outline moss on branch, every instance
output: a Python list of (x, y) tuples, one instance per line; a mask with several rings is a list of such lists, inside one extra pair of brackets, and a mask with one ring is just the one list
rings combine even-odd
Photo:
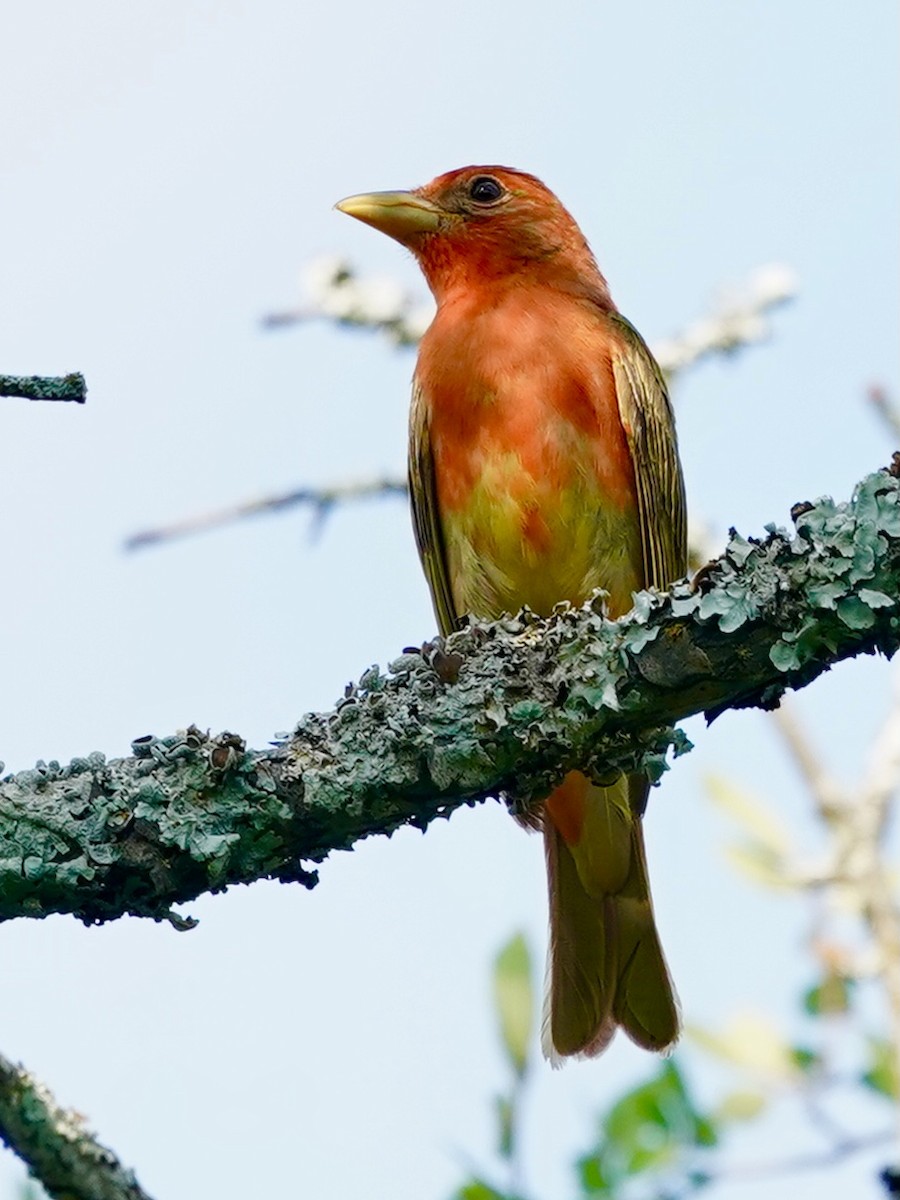
[(476, 623), (447, 639), (402, 654), (384, 671), (370, 667), (331, 712), (305, 716), (291, 737), (267, 752), (251, 751), (232, 733), (211, 737), (194, 727), (165, 738), (138, 738), (131, 757), (108, 761), (97, 753), (62, 766), (51, 761), (0, 781), (0, 919), (68, 912), (90, 922), (132, 913), (165, 919), (172, 904), (263, 877), (314, 883), (315, 875), (303, 866), (372, 833), (388, 833), (406, 822), (421, 826), (463, 804), (508, 791), (524, 803), (543, 794), (575, 764), (600, 776), (636, 767), (660, 775), (668, 749), (686, 746), (673, 725), (691, 714), (745, 706), (774, 707), (786, 688), (799, 688), (843, 658), (879, 651), (891, 655), (900, 643), (900, 455), (892, 468), (862, 480), (850, 502), (795, 506), (793, 535), (770, 528), (764, 541), (746, 540), (733, 532), (724, 555), (666, 596), (643, 592), (631, 614), (614, 623), (604, 619), (600, 598), (579, 611), (563, 606), (546, 622), (526, 612), (491, 624)]
[(0, 374), (0, 396), (19, 398), (41, 401), (54, 401), (73, 402), (83, 404), (86, 400), (86, 385), (84, 376), (79, 373), (71, 373), (64, 376), (16, 376)]
[(151, 1200), (137, 1182), (132, 1172), (124, 1168), (112, 1152), (98, 1143), (86, 1127), (82, 1116), (59, 1107), (47, 1088), (22, 1068), (0, 1056), (0, 1139), (23, 1160), (40, 1182), (45, 1193), (60, 1200)]

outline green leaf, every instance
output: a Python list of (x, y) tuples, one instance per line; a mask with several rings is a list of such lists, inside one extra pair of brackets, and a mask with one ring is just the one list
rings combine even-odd
[(450, 1200), (514, 1200), (514, 1198), (498, 1191), (483, 1181), (476, 1179), (462, 1186), (453, 1196)]
[(773, 854), (771, 850), (761, 843), (748, 840), (744, 843), (729, 845), (725, 850), (725, 854), (730, 864), (738, 872), (756, 884), (773, 889), (782, 889), (787, 887), (783, 859)]
[(719, 1033), (699, 1027), (690, 1027), (688, 1031), (692, 1039), (706, 1051), (741, 1068), (779, 1084), (796, 1082), (800, 1069), (793, 1050), (782, 1037), (769, 1018), (752, 1012), (735, 1015)]
[(504, 946), (495, 960), (493, 981), (495, 1004), (500, 1023), (501, 1038), (508, 1058), (517, 1076), (521, 1077), (526, 1070), (533, 1023), (534, 1003), (530, 954), (524, 936), (519, 932)]
[(721, 1100), (716, 1109), (716, 1118), (720, 1123), (751, 1120), (758, 1116), (765, 1108), (767, 1104), (766, 1096), (758, 1091), (746, 1089), (738, 1089), (729, 1093)]
[(755, 882), (770, 887), (784, 887), (786, 874), (785, 862), (790, 846), (790, 837), (786, 826), (762, 800), (721, 776), (709, 776), (705, 782), (711, 799), (739, 825), (744, 835), (740, 842), (729, 846), (726, 850), (727, 857), (733, 866)]
[(710, 1117), (706, 1117), (698, 1115), (696, 1120), (694, 1138), (696, 1145), (704, 1147), (712, 1147), (717, 1145), (719, 1139), (715, 1121)]
[(579, 1163), (581, 1180), (587, 1194), (614, 1194), (618, 1186), (627, 1179), (646, 1172), (673, 1169), (687, 1149), (706, 1149), (717, 1144), (719, 1134), (716, 1119), (697, 1110), (676, 1063), (670, 1060), (664, 1063), (655, 1077), (621, 1097), (610, 1109), (601, 1125), (601, 1138), (596, 1151)]
[(727, 813), (737, 823), (752, 840), (765, 846), (772, 854), (780, 857), (789, 850), (790, 839), (786, 825), (770, 807), (760, 798), (723, 776), (712, 774), (705, 778), (706, 789), (716, 806)]
[(806, 1074), (808, 1074), (818, 1070), (822, 1063), (822, 1059), (821, 1054), (807, 1047), (793, 1046), (790, 1052), (793, 1063), (802, 1071)]
[(591, 1156), (580, 1159), (577, 1166), (583, 1191), (588, 1196), (596, 1194), (609, 1194), (612, 1189), (611, 1181), (604, 1171), (603, 1165), (598, 1156)]
[(870, 1064), (869, 1068), (861, 1077), (861, 1081), (872, 1090), (893, 1100), (900, 1098), (900, 1074), (895, 1052), (890, 1042), (884, 1039), (869, 1037), (868, 1042)]
[(515, 1131), (514, 1118), (515, 1114), (514, 1105), (508, 1097), (497, 1096), (495, 1102), (498, 1125), (498, 1152), (502, 1158), (509, 1160), (513, 1155), (515, 1139)]
[(807, 1013), (814, 1016), (843, 1014), (849, 1010), (852, 993), (857, 980), (830, 971), (820, 983), (809, 988), (803, 996), (803, 1007)]

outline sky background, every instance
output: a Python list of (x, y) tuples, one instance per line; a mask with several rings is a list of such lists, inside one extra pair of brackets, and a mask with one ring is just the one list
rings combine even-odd
[[(403, 470), (411, 354), (323, 323), (267, 334), (259, 317), (296, 301), (303, 263), (330, 251), (424, 291), (412, 262), (396, 245), (331, 210), (349, 192), (416, 185), (464, 163), (504, 162), (541, 175), (582, 223), (620, 306), (651, 341), (673, 334), (760, 263), (785, 262), (799, 275), (800, 299), (776, 316), (770, 343), (684, 376), (675, 395), (690, 507), (719, 528), (758, 534), (799, 499), (848, 495), (855, 480), (889, 460), (891, 445), (863, 399), (872, 380), (898, 391), (897, 7), (887, 0), (805, 3), (580, 3), (360, 2), (36, 0), (1, 11), (0, 372), (86, 374), (86, 408), (0, 399), (0, 577), (3, 597), (0, 755), (9, 771), (94, 750), (126, 755), (132, 738), (188, 725), (238, 731), (258, 748), (308, 710), (330, 708), (348, 680), (435, 631), (403, 504), (392, 500), (337, 512), (316, 541), (299, 510), (131, 556), (120, 546), (136, 530), (259, 494)], [(201, 925), (189, 935), (133, 919), (90, 930), (65, 917), (0, 927), (0, 1046), (81, 1111), (159, 1200), (293, 1196), (442, 1200), (470, 1163), (490, 1163), (493, 1094), (506, 1079), (488, 1001), (490, 958), (521, 927), (542, 958), (545, 920), (542, 851), (494, 804), (333, 857), (315, 891), (263, 883), (185, 906)], [(647, 835), (660, 928), (688, 1022), (722, 1023), (736, 1011), (768, 1011), (794, 1034), (797, 990), (810, 982), (800, 905), (753, 890), (724, 867), (728, 826), (707, 801), (704, 778), (722, 772), (769, 798), (804, 839), (812, 836), (802, 792), (765, 717), (747, 712), (688, 729), (697, 746), (652, 796)], [(599, 1062), (540, 1072), (526, 1117), (528, 1179), (543, 1199), (569, 1196), (568, 1165), (604, 1104), (655, 1065), (624, 1040)], [(836, 772), (852, 780), (888, 699), (889, 669), (872, 662), (843, 665), (800, 699)], [(886, 1151), (826, 1172), (766, 1183), (767, 1198), (872, 1196)], [(790, 1153), (817, 1144), (788, 1113), (737, 1138), (730, 1161)], [(21, 1168), (0, 1156), (0, 1194), (10, 1194)], [(716, 1192), (724, 1200), (760, 1195), (759, 1185), (731, 1183)], [(693, 1082), (711, 1100), (719, 1080), (700, 1065)]]

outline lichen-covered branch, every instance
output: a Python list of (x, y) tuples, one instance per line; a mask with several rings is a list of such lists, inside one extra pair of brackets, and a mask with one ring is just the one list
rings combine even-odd
[(64, 1200), (150, 1200), (130, 1171), (125, 1169), (111, 1151), (99, 1144), (88, 1130), (79, 1114), (61, 1108), (47, 1089), (25, 1070), (0, 1056), (0, 1139), (26, 1163), (50, 1196)]
[(267, 752), (249, 752), (235, 734), (210, 737), (195, 728), (164, 738), (138, 738), (130, 758), (107, 761), (98, 753), (62, 766), (51, 762), (0, 781), (0, 918), (65, 911), (93, 921), (131, 913), (166, 918), (171, 905), (232, 884), (268, 877), (313, 882), (301, 862), (317, 861), (361, 837), (411, 823), (422, 826), (458, 806), (506, 791), (521, 805), (546, 793), (565, 771), (577, 765), (601, 778), (624, 768), (661, 774), (667, 750), (684, 748), (673, 724), (691, 714), (752, 705), (773, 707), (787, 687), (802, 687), (836, 662), (859, 653), (894, 653), (900, 641), (900, 454), (891, 469), (867, 477), (845, 505), (827, 499), (794, 507), (795, 533), (771, 530), (761, 543), (732, 534), (724, 555), (665, 596), (643, 592), (631, 614), (614, 623), (604, 619), (600, 598), (579, 611), (563, 606), (546, 622), (526, 612), (491, 624), (475, 623), (444, 641), (402, 654), (384, 673), (372, 666), (332, 712), (305, 716), (291, 737)]
[(71, 373), (64, 376), (24, 376), (0, 375), (0, 396), (46, 401), (61, 401), (86, 403), (86, 383), (83, 375), (79, 373)]

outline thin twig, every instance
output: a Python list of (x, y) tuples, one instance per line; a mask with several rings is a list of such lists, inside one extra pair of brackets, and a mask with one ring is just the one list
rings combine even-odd
[(900, 438), (900, 409), (893, 401), (884, 386), (880, 384), (871, 384), (867, 390), (867, 397), (872, 406), (885, 423), (889, 433), (894, 438)]
[(756, 269), (741, 286), (723, 290), (707, 314), (693, 322), (676, 336), (653, 344), (653, 353), (666, 375), (670, 378), (708, 358), (719, 355), (732, 356), (741, 350), (766, 340), (771, 334), (769, 314), (790, 301), (796, 296), (797, 284), (793, 271), (781, 264), (771, 264)]
[(247, 518), (302, 505), (312, 509), (317, 527), (323, 522), (338, 503), (390, 496), (404, 496), (408, 493), (405, 479), (384, 477), (319, 488), (305, 487), (229, 506), (131, 535), (124, 543), (125, 550), (135, 550), (215, 528)]
[(813, 797), (820, 816), (828, 823), (845, 807), (845, 798), (841, 788), (822, 766), (822, 754), (813, 744), (801, 721), (795, 706), (788, 701), (784, 701), (772, 714), (773, 720), (795, 765)]
[(895, 668), (892, 705), (874, 742), (868, 766), (853, 811), (854, 848), (862, 917), (878, 952), (878, 971), (884, 986), (891, 1027), (890, 1040), (894, 1058), (896, 1076), (900, 1079), (900, 913), (892, 880), (892, 872), (883, 855), (883, 841), (900, 781), (900, 677)]
[(840, 1162), (846, 1158), (865, 1150), (888, 1144), (894, 1137), (893, 1130), (885, 1129), (877, 1133), (848, 1137), (842, 1141), (822, 1151), (815, 1151), (786, 1158), (732, 1165), (710, 1174), (711, 1180), (749, 1180), (824, 1168)]
[(434, 308), (432, 303), (409, 294), (393, 278), (361, 277), (354, 266), (341, 257), (324, 256), (307, 264), (303, 277), (303, 289), (308, 299), (296, 307), (267, 314), (261, 320), (262, 327), (271, 330), (280, 329), (324, 318), (343, 327), (370, 329), (385, 334), (396, 347), (411, 347), (418, 343), (432, 319)]
[(0, 396), (29, 399), (39, 401), (63, 401), (84, 404), (86, 399), (86, 383), (83, 375), (79, 373), (71, 373), (64, 376), (24, 376), (0, 375)]

